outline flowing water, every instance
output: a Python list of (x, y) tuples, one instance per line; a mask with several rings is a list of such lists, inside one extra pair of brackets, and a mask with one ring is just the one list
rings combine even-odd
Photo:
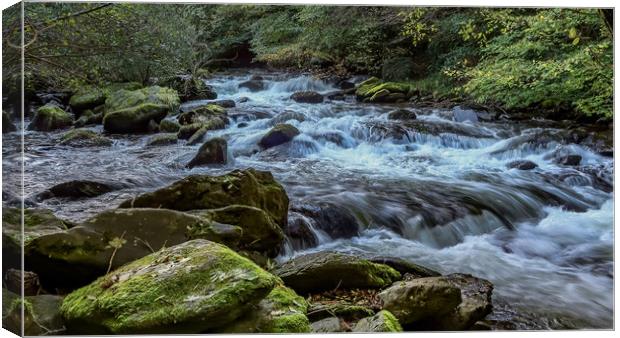
[[(96, 180), (123, 183), (125, 188), (95, 198), (72, 201), (50, 199), (38, 204), (54, 211), (57, 215), (78, 222), (139, 193), (162, 187), (190, 174), (221, 174), (236, 168), (252, 167), (271, 171), (284, 186), (291, 200), (291, 210), (325, 202), (355, 217), (356, 236), (339, 236), (306, 218), (315, 246), (301, 245), (289, 240), (278, 259), (283, 260), (303, 253), (321, 250), (336, 250), (362, 256), (396, 256), (446, 273), (464, 272), (488, 279), (494, 283), (495, 319), (522, 322), (516, 328), (610, 328), (613, 324), (613, 159), (601, 156), (569, 141), (564, 130), (553, 123), (542, 121), (517, 122), (483, 120), (471, 111), (460, 109), (415, 109), (418, 119), (410, 122), (388, 120), (387, 115), (396, 105), (372, 105), (357, 103), (352, 97), (342, 101), (327, 100), (321, 104), (299, 104), (288, 98), (294, 91), (309, 90), (328, 93), (336, 88), (307, 76), (267, 73), (265, 91), (251, 92), (237, 86), (251, 74), (241, 73), (216, 76), (207, 82), (218, 92), (218, 98), (238, 101), (236, 107), (228, 110), (233, 121), (227, 129), (209, 132), (209, 137), (220, 136), (228, 140), (230, 164), (219, 168), (198, 167), (190, 170), (184, 167), (200, 146), (177, 145), (160, 147), (144, 147), (149, 135), (111, 135), (115, 145), (102, 148), (73, 148), (56, 145), (62, 133), (25, 132), (25, 196), (33, 196), (54, 184), (76, 179)], [(19, 195), (18, 132), (4, 136), (4, 195)], [(261, 152), (255, 143), (275, 124), (283, 121), (296, 126), (302, 133), (290, 143)], [(579, 168), (559, 165), (553, 160), (563, 154), (577, 154), (583, 157)], [(506, 168), (507, 163), (524, 159), (538, 163), (538, 168), (528, 171)], [(186, 110), (208, 101), (194, 101), (181, 106)]]

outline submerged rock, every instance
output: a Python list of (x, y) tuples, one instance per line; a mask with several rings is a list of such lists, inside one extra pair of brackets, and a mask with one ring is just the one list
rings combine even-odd
[(121, 188), (121, 186), (102, 182), (85, 180), (74, 180), (65, 182), (55, 185), (36, 196), (40, 200), (52, 198), (65, 198), (69, 199), (92, 198)]
[(559, 157), (556, 161), (557, 164), (568, 166), (576, 166), (580, 164), (582, 159), (581, 155), (576, 155), (572, 154), (574, 155), (568, 155)]
[(290, 111), (284, 111), (271, 119), (270, 124), (275, 125), (284, 123), (290, 120), (296, 120), (300, 122), (304, 122), (306, 118), (304, 114), (296, 112)]
[(389, 113), (388, 114), (387, 118), (390, 120), (413, 120), (417, 118), (416, 114), (413, 112), (409, 110), (405, 109), (399, 109), (393, 111)]
[(218, 330), (216, 332), (229, 333), (303, 333), (311, 332), (311, 327), (306, 314), (308, 306), (304, 298), (296, 294), (293, 290), (282, 285), (277, 285), (264, 299), (259, 302), (257, 307), (228, 326)]
[(65, 145), (75, 147), (96, 147), (111, 146), (113, 141), (105, 137), (100, 135), (94, 131), (87, 129), (74, 129), (65, 133), (61, 138), (60, 145)]
[(300, 134), (299, 130), (293, 126), (289, 124), (278, 124), (263, 136), (259, 142), (259, 144), (263, 149), (267, 149), (273, 147), (289, 142), (296, 136)]
[(273, 177), (270, 172), (256, 170), (251, 168), (244, 170), (235, 170), (227, 174), (219, 176), (199, 175), (192, 175), (180, 180), (169, 186), (152, 192), (143, 194), (133, 199), (124, 202), (119, 206), (123, 208), (140, 207), (165, 208), (181, 211), (205, 209), (214, 209), (236, 204), (256, 207), (265, 211), (282, 229), (287, 225), (288, 198), (284, 189)]
[(393, 314), (386, 310), (382, 310), (375, 315), (371, 317), (367, 317), (362, 319), (356, 323), (352, 330), (354, 332), (402, 332), (403, 330), (400, 324), (396, 318)]
[(318, 252), (297, 257), (290, 260), (276, 268), (275, 272), (284, 282), (288, 286), (302, 294), (319, 291), (330, 290), (337, 288), (343, 289), (360, 288), (380, 288), (389, 285), (401, 277), (397, 271), (386, 265), (378, 264), (353, 256), (332, 252)]
[(250, 80), (239, 83), (238, 87), (241, 88), (247, 88), (249, 91), (254, 92), (261, 91), (265, 89), (265, 86), (263, 81), (262, 78), (260, 79), (250, 79)]
[(70, 127), (73, 123), (73, 119), (71, 115), (56, 105), (51, 104), (47, 104), (37, 109), (34, 117), (28, 126), (28, 130), (45, 131), (50, 131)]
[(197, 166), (214, 165), (221, 165), (227, 163), (227, 143), (225, 139), (221, 138), (214, 138), (205, 142), (199, 149), (195, 156), (187, 165), (188, 168), (192, 168)]
[(324, 99), (322, 95), (317, 92), (313, 91), (299, 91), (301, 92), (296, 92), (292, 94), (290, 98), (295, 101), (299, 103), (310, 103), (314, 104), (318, 103), (322, 103)]
[(26, 263), (29, 269), (38, 273), (44, 286), (55, 287), (68, 287), (81, 286), (106, 273), (107, 269), (117, 267), (145, 256), (164, 247), (179, 244), (191, 239), (206, 239), (235, 246), (241, 235), (241, 228), (217, 223), (208, 218), (166, 209), (146, 209), (114, 209), (105, 211), (70, 229), (40, 236), (28, 242), (25, 247)]
[(175, 133), (161, 133), (163, 134), (158, 134), (151, 137), (147, 140), (146, 146), (158, 146), (173, 145), (178, 143), (177, 134)]
[(506, 167), (513, 169), (526, 170), (530, 170), (534, 169), (539, 166), (535, 163), (531, 161), (527, 160), (518, 160), (510, 162), (509, 162)]
[(71, 333), (112, 334), (200, 333), (219, 329), (235, 322), (268, 295), (276, 284), (276, 278), (225, 246), (204, 240), (195, 240), (161, 250), (124, 266), (98, 279), (91, 284), (68, 295), (62, 303), (61, 312)]
[(3, 289), (3, 306), (2, 310), (3, 320), (3, 327), (16, 334), (21, 334), (23, 324), (23, 335), (28, 336), (55, 335), (61, 335), (65, 334), (65, 326), (60, 311), (60, 307), (63, 300), (63, 296), (49, 295), (45, 295), (27, 296), (22, 299), (19, 295)]

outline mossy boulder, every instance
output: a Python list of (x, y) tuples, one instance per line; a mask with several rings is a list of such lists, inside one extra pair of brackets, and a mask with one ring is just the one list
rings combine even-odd
[(429, 330), (463, 330), (470, 327), (490, 313), (492, 309), (491, 300), (493, 286), (490, 282), (469, 275), (457, 274), (451, 274), (446, 276), (421, 278), (396, 283), (379, 295), (383, 303), (383, 308), (393, 313), (402, 325)]
[(264, 211), (282, 228), (286, 227), (287, 221), (288, 204), (289, 200), (283, 187), (275, 180), (270, 172), (256, 170), (251, 168), (244, 170), (235, 170), (227, 174), (219, 176), (199, 175), (192, 175), (180, 180), (169, 186), (150, 193), (146, 193), (124, 202), (119, 207), (124, 208), (140, 208), (144, 207), (173, 209), (182, 211), (206, 209), (216, 209), (236, 204), (256, 207)]
[(177, 92), (173, 89), (165, 87), (152, 86), (136, 90), (129, 90), (123, 89), (115, 91), (109, 94), (105, 102), (105, 114), (138, 106), (145, 104), (150, 104), (159, 106), (161, 105), (166, 107), (166, 113), (172, 114), (178, 112), (180, 105), (180, 100)]
[[(201, 143), (204, 139), (208, 131), (208, 129), (204, 126), (199, 129), (191, 136), (189, 138), (186, 144), (189, 145), (195, 145)], [(196, 156), (200, 155), (200, 150), (199, 152)]]
[(291, 141), (295, 137), (300, 134), (300, 131), (295, 127), (289, 124), (277, 124), (268, 132), (261, 138), (258, 144), (264, 149), (266, 149), (280, 145)]
[(277, 255), (284, 239), (284, 234), (282, 229), (272, 219), (266, 212), (258, 208), (244, 205), (232, 205), (221, 208), (195, 212), (220, 223), (235, 225), (242, 229), (242, 236), (240, 242), (240, 247), (245, 250), (254, 250), (264, 253), (272, 257)]
[(90, 86), (86, 86), (78, 89), (69, 101), (69, 105), (76, 111), (81, 111), (94, 108), (105, 103), (107, 97), (112, 93), (119, 90), (136, 90), (142, 87), (141, 83), (133, 82), (128, 82), (126, 83), (113, 83), (102, 87)]
[(179, 96), (182, 101), (195, 100), (201, 100), (206, 99), (211, 100), (217, 98), (217, 93), (200, 78), (189, 75), (177, 75), (165, 79), (162, 84), (167, 87), (173, 88), (178, 92)]
[(12, 119), (9, 113), (2, 111), (2, 131), (3, 133), (12, 132), (17, 130), (16, 126), (13, 124)]
[(96, 147), (111, 146), (113, 142), (109, 139), (96, 133), (95, 131), (87, 129), (74, 129), (67, 132), (62, 136), (59, 145), (65, 145), (75, 147)]
[(280, 284), (273, 288), (269, 295), (259, 302), (256, 308), (252, 309), (244, 316), (238, 319), (230, 325), (217, 331), (223, 333), (304, 333), (311, 332), (310, 323), (306, 315), (308, 305), (304, 298), (299, 296), (291, 289)]
[(285, 284), (301, 294), (335, 289), (370, 288), (381, 288), (389, 285), (401, 278), (400, 273), (386, 265), (373, 263), (358, 257), (334, 252), (319, 252), (296, 257), (277, 267), (275, 273), (283, 280)]
[[(198, 123), (194, 123), (181, 126), (176, 136), (180, 139), (188, 139), (192, 137), (198, 131), (203, 128), (203, 124), (200, 122), (196, 122)], [(206, 132), (206, 127), (205, 130)]]
[(176, 122), (171, 120), (170, 120), (165, 119), (160, 121), (159, 128), (160, 131), (163, 132), (171, 133), (175, 133), (179, 131), (180, 127), (179, 123)]
[(356, 91), (358, 101), (379, 103), (380, 102), (398, 102), (403, 101), (411, 97), (416, 90), (413, 86), (407, 83), (393, 82), (388, 82), (382, 83), (378, 78), (370, 78), (359, 85)]
[(368, 96), (368, 93), (372, 88), (381, 83), (380, 79), (376, 77), (372, 77), (364, 81), (359, 84), (356, 90), (356, 94), (358, 98), (362, 98)]
[(187, 165), (188, 168), (192, 168), (197, 166), (216, 165), (221, 165), (226, 164), (228, 160), (227, 153), (227, 141), (222, 138), (214, 138), (205, 142), (199, 149), (196, 155)]
[(151, 137), (147, 140), (146, 146), (158, 146), (173, 145), (178, 143), (177, 133), (161, 133), (163, 134), (158, 134)]
[(275, 277), (223, 245), (205, 240), (193, 240), (182, 244), (163, 249), (124, 266), (69, 294), (62, 303), (61, 311), (70, 333), (95, 334), (115, 334), (198, 333), (213, 331), (231, 324), (248, 312), (270, 293), (278, 281)]
[(63, 320), (60, 314), (60, 308), (63, 297), (55, 295), (40, 295), (23, 297), (23, 301), (20, 296), (3, 288), (3, 327), (12, 332), (20, 335), (22, 322), (25, 336), (57, 335), (65, 334), (65, 328)]
[(177, 118), (180, 124), (185, 125), (199, 122), (204, 123), (214, 118), (218, 117), (222, 119), (225, 123), (227, 122), (226, 115), (226, 109), (219, 105), (215, 104), (208, 104), (193, 109), (193, 110), (179, 114)]
[(66, 231), (58, 232), (33, 239), (25, 246), (26, 263), (29, 269), (39, 274), (42, 284), (51, 287), (70, 287), (81, 286), (104, 274), (108, 268), (115, 268), (145, 256), (166, 246), (171, 246), (196, 238), (207, 239), (228, 244), (234, 247), (241, 237), (241, 228), (214, 222), (207, 218), (171, 210), (161, 209), (112, 209), (101, 213), (82, 223)]
[(103, 112), (95, 113), (94, 112), (90, 110), (86, 110), (74, 123), (74, 127), (78, 128), (90, 125), (97, 125), (102, 123), (103, 119)]
[(73, 120), (72, 116), (61, 108), (53, 104), (47, 104), (37, 109), (34, 117), (28, 126), (28, 130), (45, 131), (50, 131), (69, 127), (73, 124)]
[(369, 259), (371, 262), (388, 265), (399, 272), (405, 277), (414, 278), (429, 277), (442, 276), (439, 272), (428, 268), (397, 257), (380, 256), (376, 256)]
[(150, 124), (153, 122), (158, 123), (165, 118), (169, 111), (169, 107), (163, 104), (147, 103), (142, 104), (119, 110), (114, 111), (106, 114), (103, 119), (103, 124), (105, 131), (113, 133), (124, 133), (147, 132), (150, 130)]
[(400, 324), (396, 318), (393, 314), (386, 310), (382, 310), (373, 316), (364, 318), (356, 323), (352, 330), (354, 332), (402, 332), (403, 330)]

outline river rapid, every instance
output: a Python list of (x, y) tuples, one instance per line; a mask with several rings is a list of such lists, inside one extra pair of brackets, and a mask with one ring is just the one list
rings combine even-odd
[[(562, 124), (546, 121), (513, 121), (489, 118), (489, 114), (462, 108), (441, 109), (421, 108), (412, 104), (382, 105), (357, 103), (352, 96), (343, 101), (327, 100), (319, 104), (299, 104), (289, 98), (295, 91), (312, 90), (325, 94), (335, 90), (334, 85), (302, 75), (264, 73), (266, 88), (254, 93), (238, 86), (253, 74), (243, 71), (214, 76), (206, 82), (218, 92), (218, 99), (236, 100), (236, 107), (227, 110), (232, 122), (227, 129), (208, 132), (208, 137), (222, 136), (228, 141), (229, 163), (223, 167), (184, 167), (201, 145), (187, 146), (184, 140), (173, 146), (144, 147), (150, 135), (111, 135), (113, 147), (75, 148), (56, 145), (63, 132), (25, 132), (25, 199), (59, 183), (77, 179), (122, 183), (124, 188), (98, 197), (73, 201), (51, 199), (27, 205), (50, 208), (60, 217), (79, 222), (142, 192), (155, 190), (191, 174), (221, 174), (236, 168), (268, 169), (284, 186), (290, 198), (291, 219), (305, 223), (307, 241), (288, 239), (278, 259), (283, 261), (295, 255), (322, 250), (334, 250), (362, 256), (395, 256), (445, 273), (462, 272), (488, 279), (494, 284), (494, 311), (489, 318), (512, 323), (517, 329), (580, 328), (611, 328), (613, 324), (613, 160), (570, 141)], [(19, 133), (3, 136), (4, 196), (19, 196)], [(317, 205), (330, 205), (335, 212), (354, 216), (348, 229), (329, 229), (297, 211)], [(302, 131), (292, 142), (260, 152), (256, 143), (274, 124), (287, 122)], [(408, 122), (389, 120), (386, 113), (402, 107), (415, 111), (418, 119)], [(508, 169), (507, 164), (516, 160), (531, 160), (539, 166), (532, 170)], [(557, 158), (572, 153), (582, 157), (580, 166), (557, 165)], [(184, 111), (209, 101), (195, 101), (182, 104)], [(101, 126), (90, 128), (102, 132)]]

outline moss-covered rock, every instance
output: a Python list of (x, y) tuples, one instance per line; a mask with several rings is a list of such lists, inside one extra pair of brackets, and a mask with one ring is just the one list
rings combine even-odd
[(275, 273), (283, 280), (285, 284), (301, 294), (335, 289), (368, 288), (382, 288), (401, 278), (400, 273), (386, 265), (373, 263), (355, 256), (332, 252), (319, 252), (296, 257), (277, 267)]
[(103, 112), (95, 113), (94, 112), (90, 110), (86, 110), (74, 123), (74, 127), (78, 128), (83, 127), (89, 125), (94, 125), (101, 124), (103, 119)]
[(145, 103), (142, 104), (119, 110), (107, 113), (103, 119), (103, 124), (105, 131), (113, 133), (124, 133), (145, 132), (149, 131), (149, 124), (153, 121), (158, 123), (165, 118), (169, 111), (169, 107), (163, 104)]
[(142, 84), (135, 82), (128, 82), (126, 83), (113, 83), (102, 87), (88, 86), (83, 87), (77, 90), (75, 94), (70, 99), (69, 103), (72, 108), (77, 111), (81, 111), (94, 108), (105, 103), (107, 97), (112, 93), (119, 90), (136, 90), (142, 88)]
[[(49, 234), (57, 233), (67, 229), (72, 224), (55, 216), (51, 210), (45, 209), (35, 209), (27, 208), (23, 210), (24, 214), (24, 228), (23, 236), (24, 244), (27, 245), (34, 239)], [(22, 211), (20, 208), (14, 208), (2, 207), (2, 230), (3, 252), (5, 254), (21, 255), (21, 251), (22, 229), (21, 231)]]
[(227, 141), (222, 138), (212, 138), (204, 143), (199, 149), (195, 156), (187, 165), (188, 168), (192, 168), (197, 166), (214, 165), (221, 165), (226, 164), (228, 160), (227, 153)]
[(364, 97), (368, 96), (368, 92), (375, 86), (381, 83), (381, 80), (376, 77), (372, 77), (364, 81), (359, 84), (356, 90), (356, 94), (358, 98), (364, 98)]
[(442, 275), (438, 272), (428, 268), (397, 257), (377, 256), (369, 259), (371, 262), (388, 265), (400, 273), (405, 277), (412, 278), (431, 277), (440, 276)]
[(227, 122), (226, 115), (226, 109), (219, 105), (215, 104), (209, 104), (195, 108), (190, 111), (179, 114), (178, 119), (180, 124), (185, 125), (199, 122), (204, 123), (208, 121), (213, 118), (219, 117), (225, 122)]
[(378, 78), (370, 78), (359, 85), (356, 91), (356, 96), (359, 101), (370, 102), (397, 102), (405, 100), (409, 98), (415, 90), (409, 83), (389, 82), (382, 83)]
[(191, 175), (167, 187), (138, 196), (122, 203), (121, 208), (141, 207), (165, 208), (184, 211), (188, 210), (211, 209), (216, 209), (236, 204), (256, 207), (263, 210), (282, 228), (286, 227), (287, 221), (288, 204), (289, 200), (283, 187), (275, 180), (270, 172), (256, 170), (251, 168), (244, 170), (235, 170), (227, 174), (219, 176), (197, 175)]
[(192, 100), (215, 99), (217, 98), (217, 94), (211, 86), (206, 85), (202, 79), (189, 75), (176, 75), (178, 76), (173, 76), (166, 79), (162, 82), (163, 85), (174, 89), (178, 92), (179, 96), (182, 101)]
[(277, 124), (268, 132), (261, 138), (258, 144), (264, 149), (267, 149), (282, 144), (289, 142), (295, 137), (300, 134), (300, 131), (295, 127), (289, 124)]
[(383, 308), (393, 313), (404, 326), (410, 325), (419, 329), (442, 330), (463, 330), (470, 327), (490, 313), (492, 309), (491, 298), (493, 287), (491, 283), (485, 280), (476, 278), (470, 275), (454, 274), (445, 276), (421, 278), (395, 284), (381, 293), (380, 297), (383, 302)]
[(3, 133), (12, 132), (17, 130), (16, 126), (13, 124), (12, 119), (9, 113), (2, 111), (2, 131)]
[(52, 287), (64, 286), (69, 287), (83, 285), (104, 274), (108, 268), (115, 268), (145, 256), (165, 246), (171, 246), (196, 238), (207, 239), (227, 244), (234, 247), (241, 237), (241, 228), (217, 223), (207, 218), (166, 209), (112, 209), (101, 213), (71, 229), (33, 238), (25, 247), (26, 263), (29, 269), (38, 273), (43, 284)]
[(175, 133), (179, 132), (180, 127), (179, 123), (178, 123), (174, 121), (165, 119), (160, 122), (159, 127), (160, 132)]
[(310, 323), (306, 316), (307, 308), (307, 304), (304, 298), (296, 294), (293, 290), (282, 285), (277, 285), (264, 299), (259, 302), (257, 307), (251, 310), (244, 316), (238, 319), (230, 325), (219, 330), (217, 332), (230, 333), (306, 333), (311, 331)]
[(242, 229), (242, 235), (240, 243), (240, 247), (245, 250), (255, 250), (266, 254), (272, 257), (277, 255), (284, 239), (283, 231), (272, 219), (268, 214), (259, 208), (243, 205), (232, 205), (221, 208), (201, 211), (196, 211), (196, 213), (203, 215), (220, 223), (235, 225)]
[(200, 122), (196, 122), (198, 123), (194, 123), (181, 126), (176, 136), (180, 139), (188, 139), (192, 137), (196, 132), (202, 128), (203, 128), (203, 124)]
[(371, 317), (367, 317), (362, 319), (356, 323), (352, 330), (354, 332), (402, 332), (403, 330), (400, 324), (396, 318), (393, 314), (386, 310), (382, 310), (375, 315)]
[(180, 100), (177, 92), (173, 89), (165, 87), (153, 86), (135, 90), (129, 90), (123, 89), (112, 92), (109, 94), (105, 102), (105, 114), (138, 106), (145, 104), (162, 105), (166, 107), (166, 113), (176, 113), (180, 106)]
[(204, 240), (194, 240), (172, 247), (163, 249), (124, 266), (69, 294), (62, 303), (61, 312), (71, 333), (110, 334), (199, 333), (225, 327), (249, 311), (272, 291), (277, 279), (251, 262), (222, 245)]
[(28, 126), (28, 130), (48, 131), (70, 127), (73, 123), (73, 119), (71, 115), (59, 107), (53, 104), (47, 104), (38, 108), (33, 119)]
[(74, 129), (67, 132), (62, 136), (59, 145), (65, 145), (75, 147), (94, 147), (111, 146), (113, 142), (109, 139), (96, 133), (95, 131), (87, 129)]
[(178, 143), (177, 133), (161, 133), (163, 134), (158, 134), (151, 137), (147, 140), (146, 146), (158, 146), (173, 145)]
[[(64, 297), (53, 295), (46, 295), (28, 296), (23, 299), (7, 290), (3, 288), (3, 327), (12, 332), (19, 335), (21, 334), (21, 326), (23, 321), (23, 334), (27, 336), (56, 335), (60, 335), (65, 334), (65, 328), (64, 323), (60, 314), (60, 306)], [(23, 318), (22, 315), (22, 307), (23, 309)]]
[[(186, 144), (189, 145), (193, 145), (197, 144), (202, 143), (208, 131), (208, 129), (204, 126), (199, 129), (191, 136), (189, 138)], [(196, 156), (200, 155), (200, 150), (199, 152)], [(226, 161), (222, 162), (225, 163), (225, 162)]]

